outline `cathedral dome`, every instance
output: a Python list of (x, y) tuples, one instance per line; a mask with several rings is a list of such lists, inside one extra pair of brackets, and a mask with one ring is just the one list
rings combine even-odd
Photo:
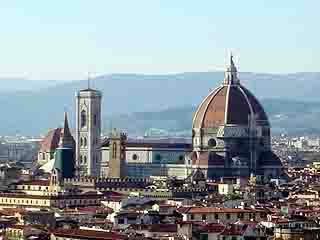
[(250, 118), (254, 117), (257, 123), (261, 122), (264, 125), (269, 125), (267, 116), (262, 106), (252, 93), (247, 89), (241, 85), (237, 75), (237, 70), (234, 64), (231, 55), (230, 64), (225, 73), (225, 78), (223, 84), (219, 87), (210, 92), (210, 93), (201, 103), (195, 113), (193, 120), (193, 129), (210, 128), (215, 128), (220, 126), (233, 125), (231, 126), (237, 125), (248, 126)]

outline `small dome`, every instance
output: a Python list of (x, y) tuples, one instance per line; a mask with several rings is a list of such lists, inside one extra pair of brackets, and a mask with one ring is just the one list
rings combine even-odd
[(237, 71), (231, 57), (231, 62), (225, 73), (225, 78), (222, 85), (214, 90), (205, 98), (196, 111), (193, 120), (193, 128), (213, 128), (225, 125), (248, 125), (250, 117), (254, 116), (256, 122), (260, 122), (264, 125), (270, 125), (266, 114), (262, 106), (250, 91), (241, 85), (239, 80), (237, 77)]
[(64, 116), (64, 127), (62, 128), (57, 128), (50, 130), (46, 136), (41, 142), (41, 144), (39, 152), (54, 152), (59, 146), (62, 147), (69, 147), (74, 148), (75, 146), (75, 141), (70, 131), (67, 118), (67, 114), (65, 111)]
[(50, 152), (55, 151), (55, 150), (58, 146), (59, 143), (62, 130), (62, 128), (56, 128), (54, 129), (49, 131), (45, 138), (43, 139), (41, 143), (40, 152)]

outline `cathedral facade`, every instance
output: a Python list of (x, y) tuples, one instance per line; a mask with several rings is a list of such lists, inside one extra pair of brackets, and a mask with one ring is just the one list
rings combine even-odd
[(176, 177), (180, 179), (184, 179), (190, 175), (192, 171), (191, 161), (187, 161), (186, 157), (192, 150), (191, 142), (184, 139), (136, 139), (128, 138), (123, 134), (114, 129), (108, 138), (104, 139), (101, 146), (102, 157), (101, 170), (101, 176), (116, 178), (122, 178), (126, 177), (137, 178), (148, 178), (153, 176), (162, 177)]

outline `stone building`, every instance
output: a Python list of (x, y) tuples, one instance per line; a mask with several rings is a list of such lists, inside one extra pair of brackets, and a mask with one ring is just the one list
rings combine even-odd
[(240, 83), (235, 65), (231, 56), (229, 65), (226, 70), (224, 80), (221, 85), (209, 93), (199, 106), (196, 111), (193, 118), (192, 133), (193, 152), (187, 158), (192, 161), (193, 169), (201, 168), (208, 178), (233, 177), (237, 176), (242, 177), (249, 177), (251, 173), (258, 176), (271, 177), (275, 177), (280, 175), (282, 166), (278, 157), (272, 152), (271, 147), (270, 124), (267, 116), (262, 106), (252, 93)]
[(41, 179), (37, 179), (24, 181), (25, 180), (10, 184), (8, 188), (9, 191), (0, 193), (0, 207), (8, 207), (41, 208), (50, 208), (52, 207), (57, 208), (74, 207), (95, 206), (99, 205), (104, 196), (96, 191), (92, 190), (92, 191), (81, 192), (77, 185), (71, 185), (70, 182), (65, 182), (63, 178), (60, 170), (55, 168), (51, 173), (49, 179), (45, 180)]
[(126, 173), (126, 166), (125, 162), (126, 156), (125, 144), (126, 140), (126, 135), (122, 133), (115, 130), (115, 129), (111, 132), (110, 136), (109, 153), (109, 166), (108, 177), (111, 178), (123, 178), (127, 176)]
[[(186, 139), (140, 139), (122, 138), (121, 142), (119, 133), (118, 132), (119, 137), (114, 133), (109, 137), (103, 140), (101, 145), (102, 161), (101, 176), (107, 176), (111, 177), (122, 176), (126, 176), (136, 178), (142, 178), (154, 176), (171, 177), (175, 177), (183, 179), (190, 175), (192, 171), (191, 161), (187, 161), (185, 158), (192, 150), (191, 142)], [(117, 159), (113, 159), (114, 154), (114, 150), (120, 151), (121, 148), (121, 156), (118, 152)]]
[(258, 221), (266, 220), (268, 211), (263, 209), (255, 209), (247, 208), (249, 209), (231, 208), (226, 208), (204, 207), (190, 207), (187, 211), (182, 214), (184, 221), (205, 221), (209, 223), (233, 223), (240, 220), (250, 221), (251, 220), (260, 222)]
[(81, 90), (76, 93), (76, 155), (77, 175), (99, 176), (100, 172), (101, 154), (99, 149), (100, 145), (101, 131), (101, 102), (102, 94), (100, 91), (89, 88)]

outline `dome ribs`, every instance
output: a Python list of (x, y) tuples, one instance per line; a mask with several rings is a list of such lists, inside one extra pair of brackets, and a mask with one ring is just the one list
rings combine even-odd
[(255, 114), (258, 121), (264, 121), (269, 125), (268, 117), (267, 116), (262, 106), (254, 95), (247, 89), (243, 87), (242, 88), (242, 89), (246, 95), (249, 101), (250, 102), (253, 109), (254, 113)]
[(219, 127), (219, 126), (224, 124), (225, 116), (226, 99), (227, 91), (227, 87), (224, 86), (224, 87), (220, 89), (217, 93), (211, 100), (207, 107), (203, 118), (202, 127), (206, 128), (210, 128)]
[(229, 96), (228, 106), (227, 119), (227, 124), (247, 125), (248, 123), (248, 116), (250, 113), (250, 108), (245, 97), (241, 92), (238, 86), (231, 86)]
[(222, 87), (218, 87), (209, 94), (198, 107), (193, 119), (193, 128), (200, 128), (201, 126), (203, 117), (206, 111), (208, 105), (211, 101), (214, 96), (219, 92)]

